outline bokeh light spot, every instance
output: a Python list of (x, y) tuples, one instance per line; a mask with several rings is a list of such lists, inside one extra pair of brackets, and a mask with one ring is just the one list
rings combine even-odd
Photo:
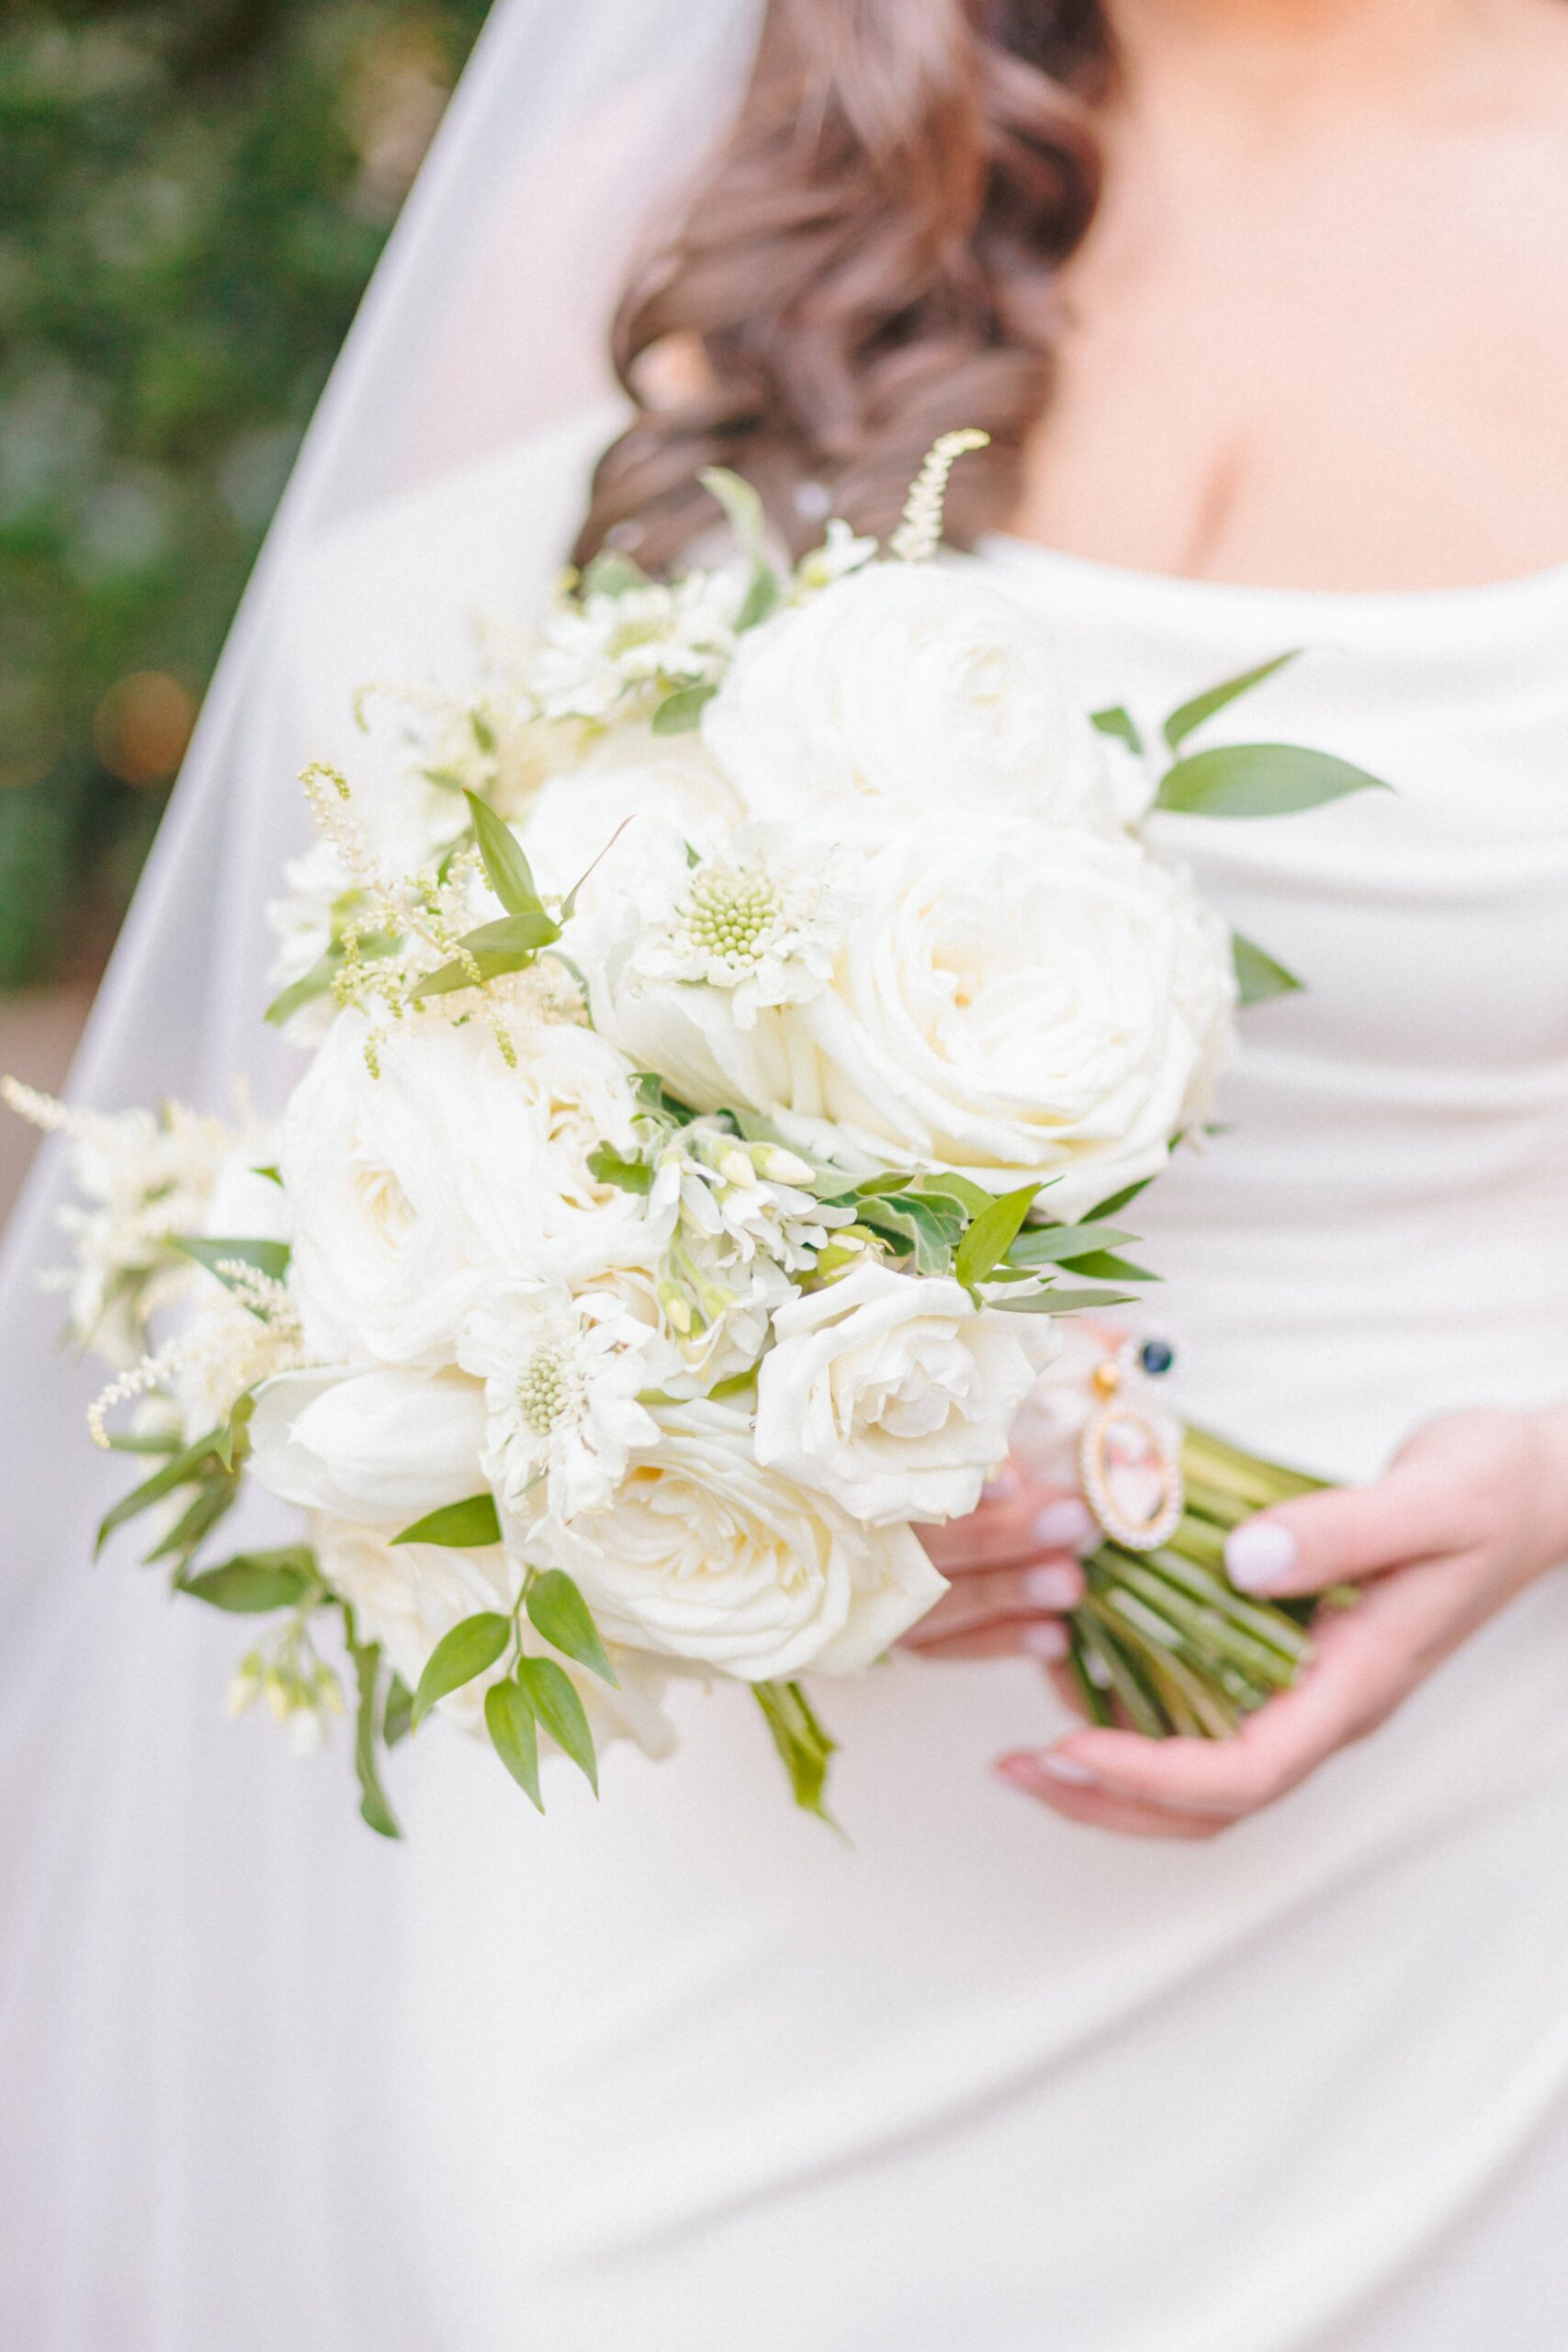
[(137, 672), (120, 678), (102, 697), (94, 719), (94, 741), (100, 761), (112, 775), (136, 787), (165, 781), (175, 772), (189, 741), (197, 715), (197, 700), (186, 686), (165, 672)]

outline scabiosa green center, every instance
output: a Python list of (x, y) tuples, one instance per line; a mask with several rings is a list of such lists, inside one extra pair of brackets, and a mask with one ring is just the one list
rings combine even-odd
[(518, 1406), (527, 1428), (537, 1437), (546, 1438), (561, 1421), (575, 1417), (581, 1404), (580, 1382), (558, 1348), (547, 1344), (535, 1351), (523, 1367), (517, 1385)]
[(764, 876), (720, 867), (704, 868), (693, 880), (682, 912), (682, 926), (693, 945), (703, 954), (732, 963), (753, 963), (759, 960), (781, 915), (780, 904), (773, 887)]

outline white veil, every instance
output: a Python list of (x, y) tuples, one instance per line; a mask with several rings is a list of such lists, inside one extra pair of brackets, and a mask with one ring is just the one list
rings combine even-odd
[[(402, 2223), (406, 2165), (388, 2095), (398, 2054), (386, 2047), (376, 1997), (395, 1962), (400, 1857), (359, 1825), (344, 1758), (295, 1769), (262, 1721), (221, 1719), (236, 1627), (164, 1599), (122, 1556), (88, 1567), (93, 1526), (126, 1470), (92, 1453), (81, 1418), (95, 1378), (57, 1351), (58, 1306), (37, 1279), (62, 1253), (52, 1217), (65, 1189), (59, 1152), (46, 1147), (12, 1224), (0, 1272), (0, 2341), (38, 2352), (432, 2352), (441, 2340)], [(502, 0), (491, 17), (330, 385), (214, 683), (186, 766), (88, 1030), (71, 1091), (106, 1109), (168, 1094), (219, 1109), (241, 1070), (265, 1102), (295, 1065), (260, 1026), (269, 949), (262, 913), (284, 857), (306, 832), (297, 770), (332, 742), (348, 689), (369, 675), (420, 675), (450, 655), (469, 605), (531, 599), (564, 556), (592, 457), (617, 426), (604, 345), (611, 300), (650, 202), (690, 171), (747, 62), (759, 0)]]

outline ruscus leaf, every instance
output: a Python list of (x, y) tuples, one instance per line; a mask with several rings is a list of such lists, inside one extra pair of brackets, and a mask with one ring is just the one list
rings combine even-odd
[(315, 1555), (306, 1547), (292, 1546), (234, 1555), (229, 1560), (179, 1580), (179, 1590), (231, 1613), (258, 1614), (296, 1606), (317, 1582)]
[(526, 1691), (510, 1679), (491, 1685), (485, 1694), (485, 1720), (491, 1745), (503, 1764), (540, 1813), (545, 1811), (540, 1786), (537, 1735), (534, 1712)]
[(597, 1766), (592, 1736), (581, 1699), (564, 1670), (549, 1659), (525, 1657), (518, 1661), (516, 1679), (542, 1726), (566, 1755), (581, 1769), (597, 1795)]
[(1190, 733), (1213, 716), (1297, 659), (1302, 650), (1294, 647), (1203, 692), (1173, 710), (1164, 723), (1163, 732), (1167, 744), (1175, 751)]
[(487, 876), (494, 892), (510, 915), (542, 913), (543, 908), (526, 856), (510, 827), (485, 801), (470, 791), (464, 792)]
[(958, 1246), (953, 1269), (957, 1279), (974, 1291), (1010, 1250), (1040, 1189), (1032, 1183), (992, 1200), (970, 1225)]
[(575, 1582), (562, 1570), (549, 1570), (538, 1576), (527, 1588), (525, 1604), (530, 1622), (544, 1639), (561, 1653), (591, 1669), (612, 1687), (618, 1687), (617, 1679), (590, 1610)]
[(1242, 933), (1232, 932), (1232, 951), (1240, 1002), (1244, 1007), (1288, 993), (1300, 991), (1303, 985), (1298, 978)]
[(699, 723), (703, 710), (717, 691), (712, 684), (699, 684), (675, 689), (656, 706), (650, 720), (650, 731), (657, 735), (665, 736), (692, 731)]
[(1161, 784), (1155, 806), (1167, 812), (1235, 819), (1266, 818), (1304, 811), (1360, 790), (1389, 790), (1381, 780), (1351, 763), (1303, 747), (1286, 744), (1255, 743), (1220, 747), (1192, 754), (1172, 765)]
[(1122, 741), (1134, 755), (1142, 757), (1144, 751), (1143, 738), (1135, 723), (1124, 707), (1118, 705), (1099, 710), (1091, 714), (1091, 723), (1103, 736)]
[(763, 1715), (777, 1751), (786, 1769), (796, 1804), (836, 1829), (839, 1826), (826, 1807), (825, 1796), (829, 1762), (838, 1744), (817, 1717), (799, 1682), (762, 1681), (752, 1686), (754, 1697)]
[(411, 1715), (411, 1729), (416, 1729), (438, 1701), (474, 1679), (498, 1660), (511, 1638), (511, 1620), (498, 1612), (484, 1611), (462, 1620), (442, 1638), (427, 1661), (415, 1692)]
[(391, 1538), (392, 1544), (417, 1543), (460, 1548), (481, 1548), (501, 1542), (502, 1532), (493, 1497), (487, 1491), (434, 1511)]
[(379, 1645), (358, 1642), (353, 1611), (347, 1603), (342, 1603), (345, 1635), (355, 1673), (357, 1692), (355, 1743), (355, 1765), (361, 1793), (361, 1816), (375, 1832), (393, 1840), (402, 1835), (380, 1783), (376, 1749), (378, 1684), (381, 1654)]

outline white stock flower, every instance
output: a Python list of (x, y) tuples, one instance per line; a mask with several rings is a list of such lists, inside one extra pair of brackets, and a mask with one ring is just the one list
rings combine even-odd
[(610, 1290), (573, 1296), (562, 1288), (528, 1293), (517, 1290), (475, 1311), (459, 1333), (457, 1354), (465, 1370), (483, 1380), (487, 1421), (482, 1467), (502, 1507), (515, 1518), (532, 1520), (547, 1508), (565, 1517), (602, 1508), (625, 1472), (629, 1453), (658, 1442), (658, 1427), (637, 1399), (639, 1390), (657, 1385), (658, 1368), (649, 1352), (658, 1335)]
[(396, 1532), (439, 1509), (476, 1495), (485, 1485), (479, 1460), (487, 1434), (484, 1390), (479, 1382), (457, 1372), (384, 1368), (363, 1372), (332, 1367), (297, 1371), (270, 1381), (259, 1391), (250, 1426), (251, 1466), (259, 1483), (283, 1500)]
[(740, 639), (733, 664), (702, 720), (705, 739), (753, 818), (817, 820), (838, 836), (953, 815), (956, 802), (980, 825), (1020, 815), (1109, 831), (1112, 820), (1099, 738), (1064, 687), (1042, 622), (968, 566), (885, 562), (855, 571)]
[[(523, 1572), (499, 1546), (483, 1553), (417, 1544), (393, 1547), (372, 1529), (319, 1516), (311, 1521), (310, 1532), (326, 1581), (355, 1610), (361, 1635), (380, 1642), (405, 1685), (413, 1690), (437, 1642), (464, 1618), (480, 1611), (510, 1612), (516, 1601)], [(530, 1653), (548, 1656), (569, 1676), (583, 1702), (597, 1746), (628, 1737), (651, 1757), (666, 1756), (675, 1745), (675, 1732), (660, 1706), (668, 1676), (657, 1661), (616, 1647), (609, 1650), (619, 1688), (530, 1639)], [(437, 1712), (464, 1730), (483, 1735), (483, 1692), (500, 1668), (438, 1702)]]
[(656, 1411), (662, 1436), (656, 1455), (634, 1463), (606, 1510), (570, 1527), (546, 1520), (530, 1535), (530, 1559), (567, 1568), (577, 1579), (607, 1637), (692, 1665), (754, 1681), (803, 1672), (845, 1673), (868, 1666), (931, 1606), (946, 1588), (909, 1527), (863, 1528), (829, 1501), (756, 1462), (747, 1416), (727, 1406), (701, 1402)]
[(594, 1014), (603, 1029), (698, 1109), (741, 1104), (767, 1117), (803, 1149), (897, 1168), (955, 1169), (994, 1192), (1049, 1182), (1051, 1213), (1067, 1219), (1163, 1165), (1171, 1138), (1208, 1116), (1215, 1080), (1233, 1054), (1235, 984), (1227, 933), (1180, 869), (1157, 862), (1135, 842), (1022, 824), (966, 833), (928, 827), (893, 838), (864, 861), (862, 907), (828, 989), (807, 1003), (765, 1013), (748, 1036), (725, 1023), (715, 991), (674, 986), (639, 991), (613, 956), (597, 977)]
[(328, 1362), (449, 1363), (458, 1326), (501, 1276), (539, 1280), (591, 1272), (640, 1248), (641, 1204), (593, 1178), (588, 1158), (601, 1139), (626, 1150), (635, 1143), (626, 1069), (604, 1039), (567, 1023), (525, 1031), (517, 1039), (517, 1067), (509, 1067), (485, 1026), (408, 1017), (378, 1043), (378, 1075), (366, 1063), (364, 1018), (348, 1012), (335, 1024), (285, 1114), (282, 1169), (297, 1222), (289, 1285), (299, 1305), (309, 1352)]
[(758, 1381), (755, 1444), (758, 1460), (830, 1497), (856, 1519), (874, 1526), (961, 1517), (976, 1508), (984, 1479), (1007, 1455), (1010, 1426), (1034, 1379), (1036, 1332), (1021, 1329), (1022, 1318), (976, 1306), (962, 1284), (949, 1278), (915, 1278), (869, 1261), (818, 1293), (798, 1296), (774, 1317), (775, 1345), (762, 1360)]
[(578, 718), (604, 721), (616, 715), (620, 706), (666, 684), (707, 684), (720, 675), (735, 646), (733, 624), (744, 593), (744, 573), (729, 569), (692, 571), (671, 584), (649, 581), (559, 601), (546, 622), (529, 670), (529, 684), (542, 716), (547, 718)]

